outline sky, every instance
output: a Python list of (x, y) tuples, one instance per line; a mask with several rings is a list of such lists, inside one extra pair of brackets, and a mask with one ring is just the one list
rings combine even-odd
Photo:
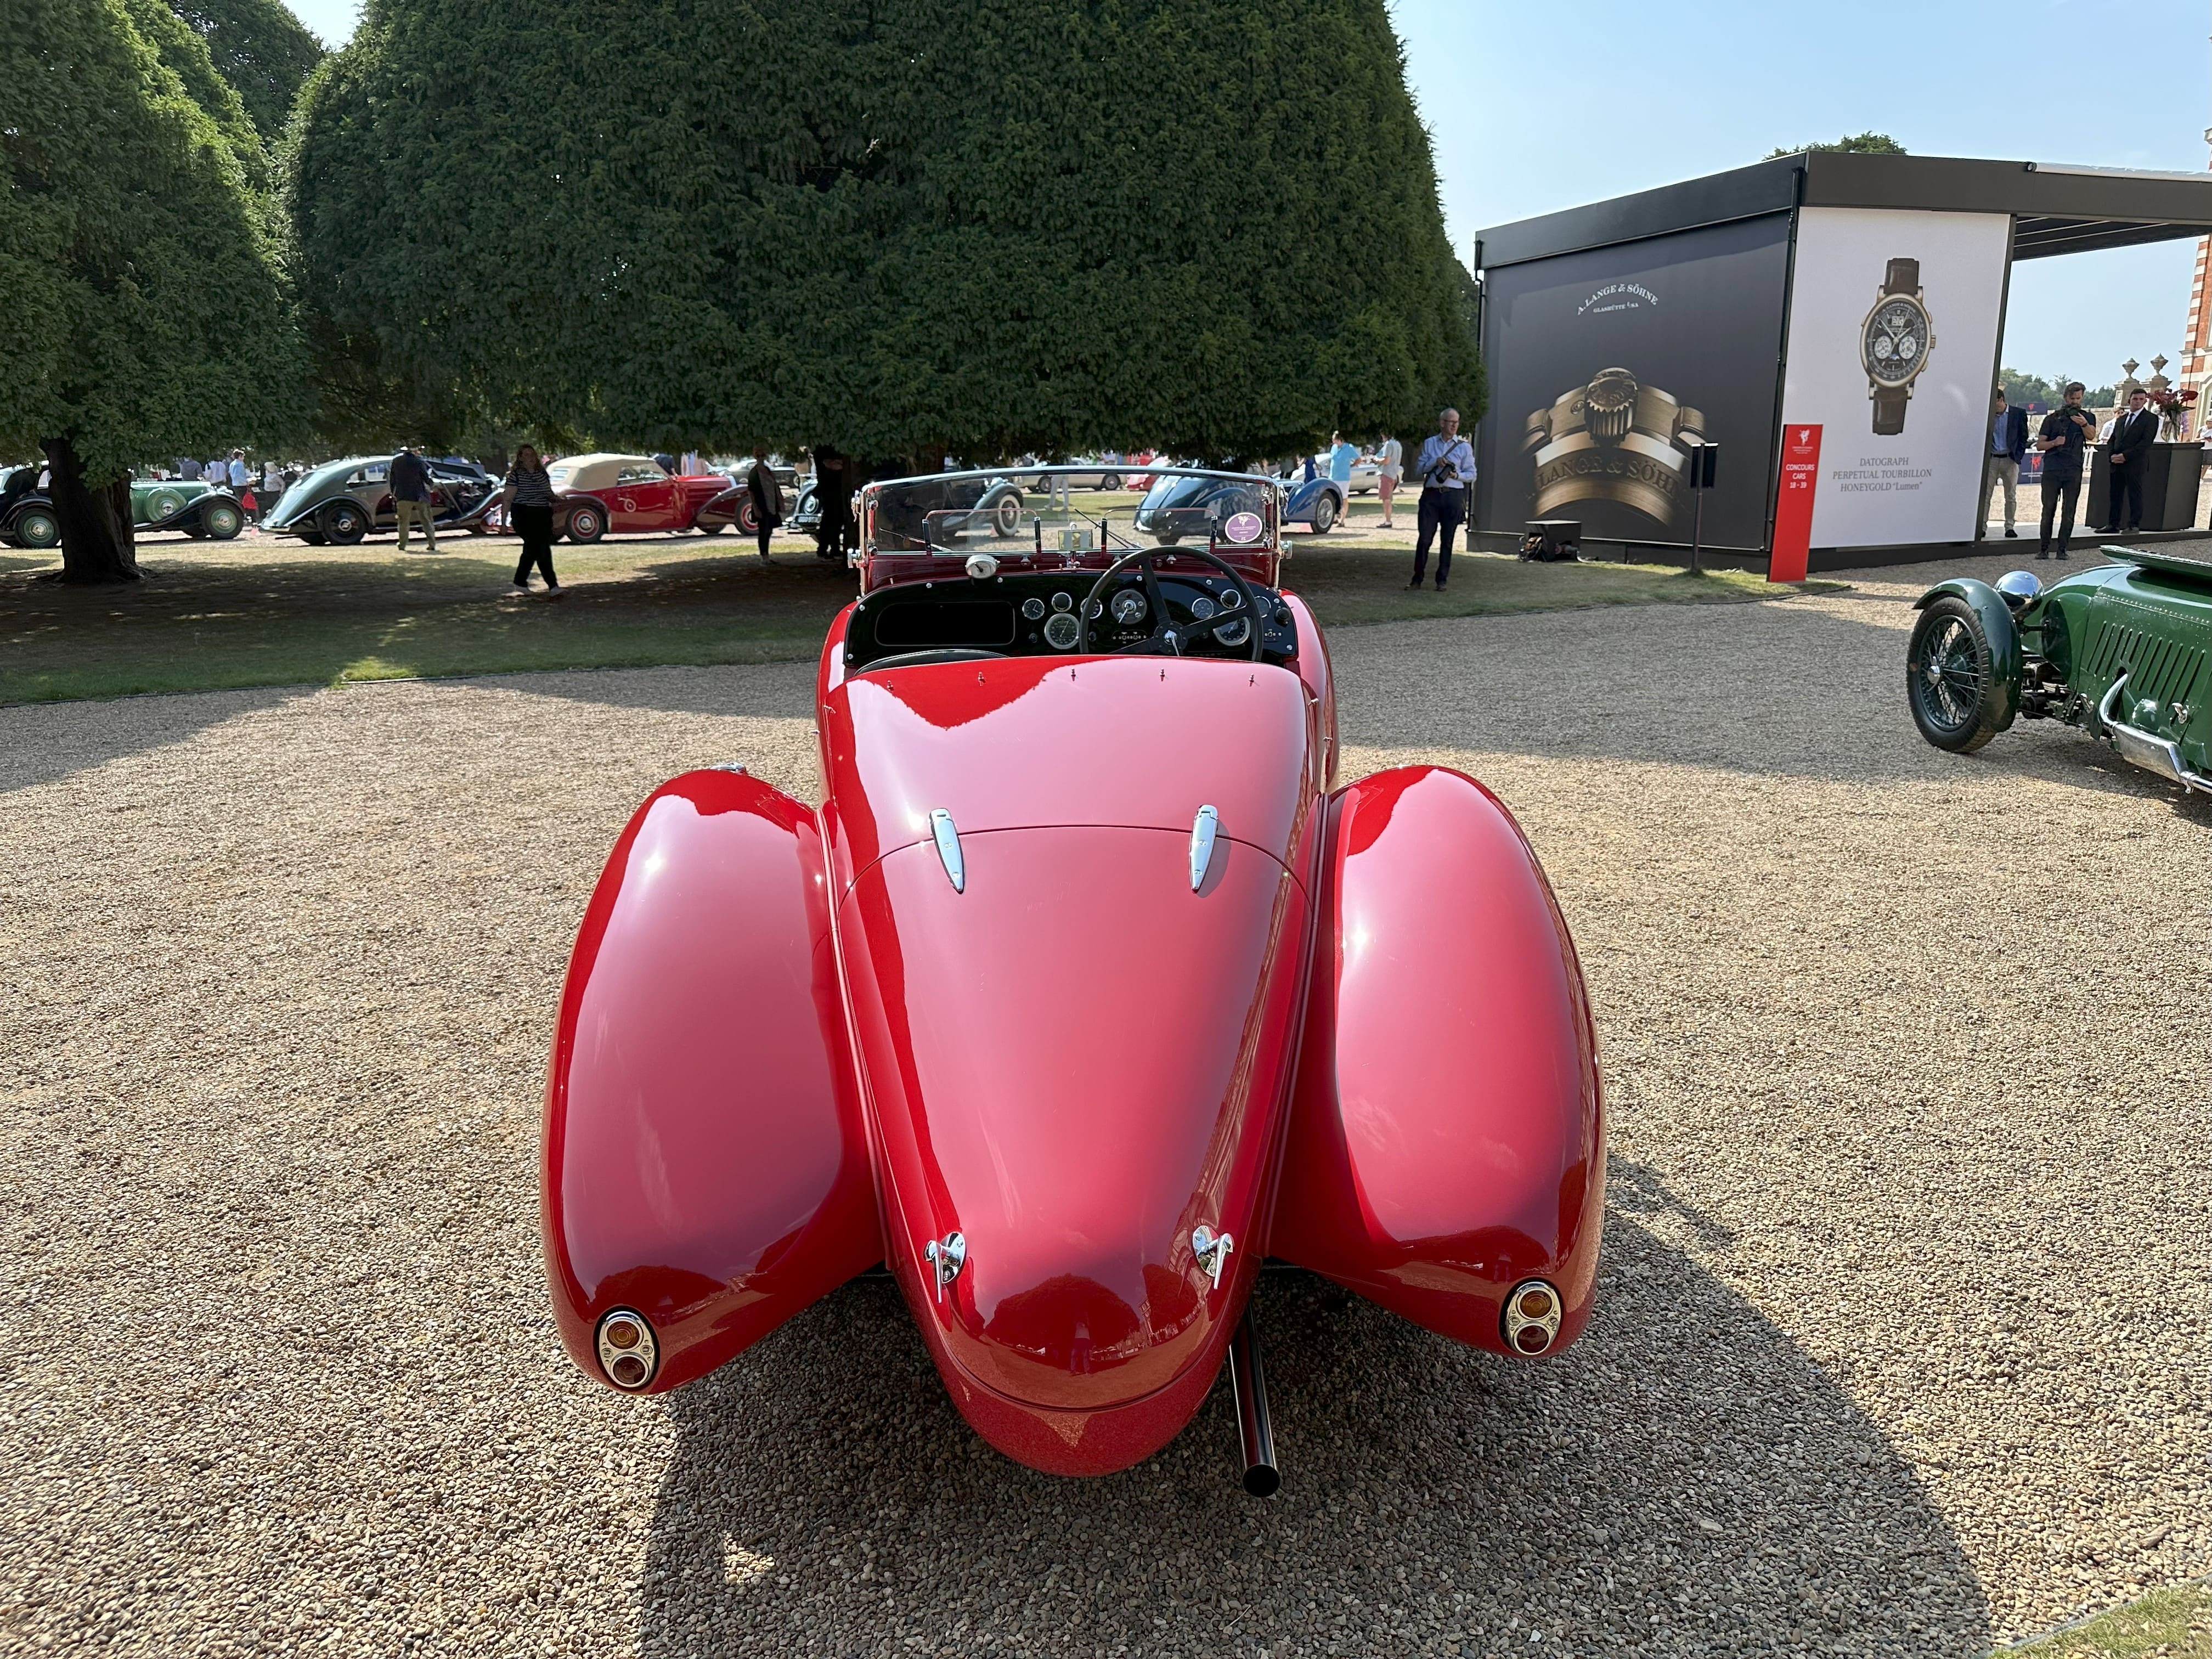
[[(1482, 228), (1745, 164), (1775, 149), (1871, 129), (1888, 133), (1914, 153), (2193, 171), (2205, 168), (2212, 109), (2212, 0), (1919, 0), (1906, 11), (1866, 5), (1778, 6), (1710, 0), (1684, 9), (1595, 0), (1568, 7), (1484, 0), (1389, 0), (1416, 99), (1433, 137), (1448, 230), (1463, 260)], [(2179, 356), (2195, 244), (2185, 241), (2023, 263), (2014, 267), (2002, 359), (2008, 368), (2101, 385), (2118, 378), (2123, 361)], [(351, 34), (358, 0), (289, 0), (305, 24), (334, 46)]]

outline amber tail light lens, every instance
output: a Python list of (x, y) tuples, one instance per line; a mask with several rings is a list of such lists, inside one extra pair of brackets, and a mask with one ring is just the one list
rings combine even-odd
[(603, 1317), (598, 1328), (596, 1345), (601, 1365), (608, 1378), (620, 1388), (631, 1390), (641, 1389), (650, 1383), (657, 1366), (657, 1344), (650, 1325), (643, 1316), (627, 1309), (614, 1310)]
[(1501, 1322), (1502, 1334), (1509, 1349), (1525, 1355), (1538, 1355), (1548, 1351), (1557, 1339), (1564, 1308), (1557, 1289), (1545, 1281), (1532, 1279), (1515, 1285), (1505, 1298)]

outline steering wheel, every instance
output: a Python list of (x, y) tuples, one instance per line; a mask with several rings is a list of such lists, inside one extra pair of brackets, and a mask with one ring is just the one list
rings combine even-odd
[[(1250, 659), (1261, 659), (1263, 618), (1252, 587), (1233, 567), (1212, 553), (1194, 548), (1144, 547), (1124, 555), (1104, 571), (1078, 609), (1079, 630), (1076, 650), (1087, 654), (1091, 650), (1091, 628), (1094, 605), (1103, 614), (1102, 596), (1114, 580), (1133, 565), (1139, 568), (1154, 627), (1146, 639), (1118, 647), (1113, 654), (1185, 654), (1189, 646), (1214, 636), (1241, 620), (1249, 623)], [(1172, 625), (1155, 572), (1155, 560), (1162, 556), (1197, 560), (1214, 567), (1232, 581), (1240, 601), (1237, 606), (1179, 628)]]

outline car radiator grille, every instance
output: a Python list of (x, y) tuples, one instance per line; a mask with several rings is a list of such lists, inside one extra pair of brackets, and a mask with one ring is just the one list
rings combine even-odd
[(2134, 629), (2107, 623), (2100, 631), (2091, 655), (2090, 671), (2093, 680), (2101, 684), (2124, 671), (2130, 675), (2126, 696), (2131, 702), (2148, 698), (2162, 704), (2191, 702), (2202, 674), (2204, 653), (2202, 647), (2190, 647)]

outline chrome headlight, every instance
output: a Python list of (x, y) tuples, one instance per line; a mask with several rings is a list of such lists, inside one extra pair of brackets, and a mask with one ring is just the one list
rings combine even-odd
[(2039, 596), (2042, 591), (2041, 584), (2033, 573), (2015, 569), (2002, 575), (1995, 583), (1996, 589), (2004, 599), (2009, 609), (2017, 613)]

